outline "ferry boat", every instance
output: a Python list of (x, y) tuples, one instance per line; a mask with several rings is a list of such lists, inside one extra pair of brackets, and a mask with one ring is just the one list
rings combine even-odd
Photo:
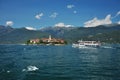
[(101, 45), (100, 41), (84, 41), (80, 40), (76, 43), (74, 43), (73, 42), (72, 47), (84, 48), (88, 48), (92, 47), (93, 48), (100, 47)]

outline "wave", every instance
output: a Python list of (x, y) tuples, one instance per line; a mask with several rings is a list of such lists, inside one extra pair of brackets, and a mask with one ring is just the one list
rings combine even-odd
[(32, 65), (28, 66), (26, 67), (28, 68), (21, 70), (24, 71), (35, 71), (40, 69), (35, 66), (30, 66)]
[(10, 73), (9, 69), (7, 72), (8, 73)]

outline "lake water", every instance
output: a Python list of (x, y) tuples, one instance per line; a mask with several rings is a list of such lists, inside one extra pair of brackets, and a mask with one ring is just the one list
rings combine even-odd
[(81, 49), (71, 47), (71, 45), (59, 46), (47, 46), (29, 45), (30, 46), (24, 45), (0, 45), (0, 80), (120, 80), (120, 45), (114, 45), (104, 46), (100, 48), (97, 48)]

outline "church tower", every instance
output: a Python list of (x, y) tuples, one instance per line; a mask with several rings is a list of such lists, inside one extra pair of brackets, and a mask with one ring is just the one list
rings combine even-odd
[(49, 35), (49, 41), (51, 41), (52, 37), (51, 39), (51, 35)]

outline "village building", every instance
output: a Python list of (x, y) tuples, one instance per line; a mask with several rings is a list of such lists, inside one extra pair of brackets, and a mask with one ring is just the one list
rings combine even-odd
[(60, 39), (52, 38), (50, 34), (49, 37), (50, 38), (46, 38), (36, 39), (32, 39), (30, 40), (30, 44), (50, 44), (48, 43), (53, 44), (65, 44), (65, 41), (62, 39)]
[(36, 44), (40, 42), (40, 39), (32, 39), (31, 38), (30, 43)]
[(64, 40), (60, 39), (52, 38), (50, 34), (49, 37), (50, 38), (44, 38), (40, 39), (44, 42), (53, 43), (57, 42), (55, 43), (64, 43)]

